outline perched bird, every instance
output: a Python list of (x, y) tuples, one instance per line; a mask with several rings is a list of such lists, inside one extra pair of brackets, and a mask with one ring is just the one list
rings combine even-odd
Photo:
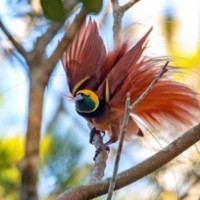
[[(110, 144), (118, 140), (119, 132), (124, 113), (126, 93), (129, 91), (132, 103), (143, 93), (150, 84), (158, 75), (162, 67), (166, 62), (166, 58), (162, 57), (153, 58), (145, 55), (144, 51), (147, 45), (147, 40), (152, 28), (133, 46), (129, 46), (129, 42), (126, 40), (120, 44), (116, 45), (111, 52), (107, 51), (95, 21), (89, 19), (82, 27), (69, 47), (64, 53), (62, 61), (65, 70), (70, 91), (74, 98), (76, 111), (88, 121), (93, 126), (100, 131), (104, 131), (109, 134), (110, 140), (105, 144)], [(178, 128), (183, 125), (191, 125), (195, 119), (195, 114), (198, 110), (198, 97), (196, 93), (186, 86), (170, 79), (170, 73), (174, 68), (170, 66), (167, 73), (161, 78), (157, 82), (149, 93), (132, 111), (132, 116), (136, 116), (147, 125), (157, 129), (162, 128), (167, 124)], [(134, 135), (143, 135), (138, 125), (136, 118), (132, 117), (129, 121), (127, 129), (127, 136)]]

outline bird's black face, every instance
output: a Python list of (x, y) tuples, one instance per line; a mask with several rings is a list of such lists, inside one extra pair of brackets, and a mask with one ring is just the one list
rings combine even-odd
[(93, 112), (98, 108), (99, 104), (99, 100), (96, 94), (90, 90), (81, 90), (79, 91), (78, 91), (75, 97), (75, 105), (77, 112), (82, 113), (91, 113)]

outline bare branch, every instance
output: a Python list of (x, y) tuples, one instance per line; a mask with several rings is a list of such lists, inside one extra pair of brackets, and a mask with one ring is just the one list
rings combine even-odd
[(118, 0), (111, 0), (113, 8), (113, 15), (114, 21), (113, 28), (114, 40), (116, 44), (120, 44), (121, 42), (122, 23), (122, 20), (124, 13), (136, 3), (140, 0), (133, 0), (129, 2), (122, 6), (120, 6)]
[(13, 37), (4, 24), (0, 18), (0, 27), (4, 33), (8, 38), (13, 45), (17, 50), (24, 58), (27, 62), (28, 51), (27, 53), (24, 49), (14, 37)]
[(110, 182), (109, 189), (108, 193), (107, 200), (111, 200), (113, 192), (114, 192), (115, 187), (116, 183), (116, 179), (118, 171), (119, 163), (121, 155), (123, 144), (124, 138), (128, 124), (129, 120), (129, 116), (131, 111), (130, 106), (130, 93), (127, 93), (125, 105), (125, 109), (124, 118), (122, 124), (122, 126), (120, 132), (119, 139), (119, 143), (117, 151), (117, 153), (114, 166), (113, 174)]
[(62, 56), (64, 51), (65, 51), (79, 29), (84, 21), (87, 14), (87, 12), (84, 7), (83, 7), (79, 13), (76, 17), (73, 22), (68, 28), (68, 29), (62, 39), (59, 43), (57, 47), (53, 53), (47, 61), (46, 63), (45, 61), (45, 68), (44, 66), (45, 74), (47, 75), (46, 79), (47, 77), (46, 81), (48, 81), (49, 76), (51, 73), (56, 64)]
[(113, 31), (115, 44), (121, 43), (120, 38), (122, 30), (122, 18), (124, 13), (122, 11), (120, 5), (119, 7), (119, 3), (118, 0), (112, 0), (113, 10), (113, 19), (114, 17)]
[(122, 6), (121, 5), (121, 9), (123, 10), (124, 13), (126, 11), (130, 8), (135, 4), (140, 1), (138, 0), (133, 0), (129, 2)]
[[(142, 178), (163, 166), (179, 155), (187, 149), (193, 145), (200, 140), (200, 123), (189, 130), (184, 134), (178, 138), (162, 150), (157, 153), (139, 164), (119, 174), (117, 178), (116, 185), (115, 189), (119, 189), (136, 181)], [(72, 200), (70, 199), (82, 200), (91, 199), (96, 197), (107, 193), (110, 179), (103, 181), (95, 184), (75, 187), (69, 190), (58, 196), (56, 200)]]
[[(32, 51), (37, 52), (43, 53), (44, 52), (46, 47), (48, 44), (53, 38), (63, 25), (65, 21), (64, 21), (60, 23), (56, 22), (52, 23), (50, 26), (42, 36), (37, 39), (34, 50)], [(77, 2), (76, 0), (72, 1), (69, 1), (71, 2), (65, 1), (64, 2), (65, 6), (66, 10), (65, 9), (67, 17), (71, 11), (72, 11), (75, 6)]]
[(37, 38), (37, 39), (33, 52), (38, 52), (43, 54), (45, 51), (45, 49), (48, 44), (53, 38), (62, 26), (63, 26), (64, 22), (62, 23), (57, 23), (55, 22), (50, 25), (50, 26), (42, 36)]
[(163, 66), (161, 71), (158, 75), (151, 83), (147, 88), (131, 106), (130, 103), (130, 95), (128, 92), (126, 99), (125, 111), (124, 118), (120, 132), (118, 149), (117, 152), (114, 168), (113, 175), (110, 183), (107, 200), (111, 200), (112, 196), (115, 186), (116, 182), (116, 178), (118, 170), (119, 163), (122, 150), (123, 143), (125, 134), (126, 133), (126, 129), (128, 125), (129, 117), (130, 114), (132, 109), (145, 98), (147, 94), (151, 91), (153, 87), (157, 82), (163, 75), (167, 70), (168, 69), (166, 69), (169, 63), (169, 61), (167, 61), (164, 66)]
[[(95, 183), (101, 181), (104, 175), (104, 171), (106, 167), (106, 163), (108, 156), (107, 150), (106, 149), (102, 149), (95, 158), (95, 165), (92, 172), (89, 183)], [(101, 146), (103, 146), (103, 138), (100, 131), (94, 130), (93, 131), (92, 143), (95, 147), (97, 151)]]
[(159, 74), (158, 75), (151, 83), (146, 89), (140, 96), (131, 106), (131, 110), (139, 103), (143, 100), (152, 89), (153, 87), (157, 82), (163, 75), (163, 74), (167, 72), (167, 67), (169, 63), (169, 62), (168, 60), (162, 68)]

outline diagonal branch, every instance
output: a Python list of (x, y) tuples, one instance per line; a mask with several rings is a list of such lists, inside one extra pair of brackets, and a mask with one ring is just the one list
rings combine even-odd
[(45, 81), (47, 82), (50, 75), (56, 64), (61, 58), (63, 54), (63, 53), (67, 48), (69, 44), (70, 44), (73, 39), (75, 35), (78, 31), (84, 21), (86, 17), (87, 13), (86, 9), (83, 7), (79, 13), (76, 17), (73, 22), (73, 24), (70, 24), (70, 25), (67, 30), (65, 34), (61, 40), (58, 44), (57, 48), (55, 50), (48, 60), (44, 63), (44, 68), (46, 76), (46, 77)]
[(25, 50), (14, 37), (13, 37), (4, 24), (0, 18), (0, 28), (1, 28), (3, 32), (11, 42), (13, 45), (17, 50), (24, 58), (27, 62), (28, 59), (28, 52), (25, 51)]
[(61, 23), (57, 22), (53, 22), (50, 26), (42, 36), (38, 37), (34, 47), (33, 52), (37, 52), (39, 51), (40, 53), (44, 53), (46, 47), (56, 34), (60, 29), (63, 26), (64, 22)]
[[(118, 175), (115, 189), (119, 189), (132, 183), (142, 178), (163, 166), (179, 155), (187, 149), (193, 145), (200, 140), (200, 123), (186, 132), (181, 136), (174, 141), (159, 152), (133, 167), (123, 172)], [(70, 199), (82, 200), (91, 199), (96, 197), (107, 193), (110, 179), (106, 180), (95, 184), (75, 187), (71, 189), (66, 191), (62, 194), (57, 197), (56, 200), (72, 200)]]
[[(35, 52), (38, 51), (42, 53), (44, 52), (46, 47), (53, 38), (63, 25), (65, 21), (61, 22), (56, 22), (52, 23), (43, 35), (39, 37), (38, 38), (37, 40), (33, 51)], [(71, 2), (65, 1), (64, 3), (66, 8), (65, 13), (66, 11), (66, 18), (73, 9), (76, 5), (77, 1), (75, 0), (73, 1), (69, 1)]]
[(111, 200), (115, 187), (116, 183), (116, 179), (118, 171), (119, 165), (119, 163), (121, 155), (123, 144), (124, 139), (129, 120), (129, 116), (131, 111), (130, 102), (130, 93), (127, 93), (125, 105), (125, 111), (123, 120), (122, 125), (120, 132), (119, 139), (119, 143), (116, 156), (114, 167), (113, 174), (110, 182), (109, 187), (108, 193), (107, 200)]
[(135, 4), (140, 1), (138, 0), (133, 0), (129, 2), (122, 6), (121, 5), (121, 9), (123, 10), (124, 13), (126, 11), (130, 8)]
[(143, 100), (149, 93), (152, 89), (153, 87), (157, 82), (163, 75), (163, 74), (167, 72), (167, 67), (169, 63), (169, 61), (167, 61), (162, 68), (160, 72), (157, 77), (156, 77), (146, 89), (139, 97), (131, 106), (131, 110), (133, 110), (135, 106)]

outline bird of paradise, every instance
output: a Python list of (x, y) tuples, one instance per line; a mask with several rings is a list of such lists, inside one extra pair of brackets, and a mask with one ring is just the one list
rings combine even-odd
[[(118, 140), (120, 127), (123, 119), (125, 104), (126, 93), (129, 92), (132, 104), (143, 93), (150, 84), (158, 75), (162, 67), (166, 62), (166, 58), (160, 57), (153, 58), (145, 55), (144, 51), (147, 46), (147, 40), (152, 28), (133, 46), (129, 46), (129, 42), (125, 39), (119, 46), (119, 44), (110, 52), (107, 51), (95, 21), (91, 20), (84, 24), (69, 47), (64, 54), (63, 59), (63, 65), (65, 70), (70, 91), (74, 98), (76, 112), (82, 116), (97, 130), (105, 132), (109, 135), (110, 139), (104, 144), (108, 145)], [(198, 95), (191, 89), (186, 86), (175, 81), (170, 78), (170, 73), (167, 73), (159, 79), (152, 89), (140, 103), (133, 108), (132, 114), (140, 118), (146, 125), (156, 129), (164, 127), (166, 123), (178, 128), (182, 125), (191, 125), (195, 120), (195, 114), (198, 110)], [(135, 118), (130, 118), (127, 129), (127, 135), (143, 135)], [(174, 68), (170, 66), (167, 71), (173, 71)]]

